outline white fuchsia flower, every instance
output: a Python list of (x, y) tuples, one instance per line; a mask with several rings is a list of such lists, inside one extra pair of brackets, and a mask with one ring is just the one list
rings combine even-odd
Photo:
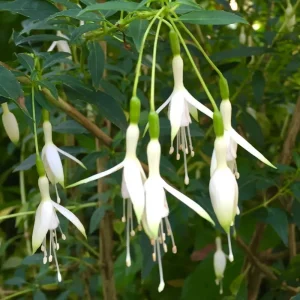
[(220, 224), (228, 235), (229, 253), (229, 260), (233, 262), (233, 256), (231, 246), (230, 232), (230, 228), (234, 223), (234, 219), (237, 213), (239, 213), (238, 206), (238, 186), (234, 175), (227, 165), (226, 158), (227, 147), (225, 137), (223, 136), (217, 136), (215, 141), (214, 148), (217, 164), (216, 168), (211, 177), (209, 185), (209, 191), (212, 204), (215, 213), (217, 217)]
[[(232, 108), (231, 104), (229, 100), (221, 100), (220, 111), (223, 117), (224, 131), (224, 136), (226, 143), (227, 147), (226, 154), (226, 160), (228, 166), (232, 171), (238, 180), (239, 174), (237, 168), (236, 161), (237, 153), (236, 155), (237, 149), (237, 144), (242, 147), (254, 156), (264, 163), (273, 168), (277, 168), (268, 160), (257, 150), (245, 139), (232, 128), (231, 123)], [(210, 172), (211, 176), (214, 172), (216, 168), (217, 163), (216, 162), (216, 157), (213, 152)]]
[[(41, 249), (44, 254), (43, 263), (46, 265), (47, 261), (52, 262), (54, 256), (54, 258), (57, 270), (57, 276), (59, 283), (62, 279), (61, 274), (59, 268), (56, 252), (59, 248), (59, 245), (57, 235), (57, 230), (58, 228), (64, 241), (67, 237), (63, 234), (59, 224), (59, 220), (56, 211), (58, 211), (71, 222), (75, 225), (78, 230), (86, 237), (85, 229), (79, 219), (71, 212), (67, 209), (51, 200), (49, 192), (49, 182), (46, 176), (41, 176), (38, 181), (41, 197), (41, 201), (38, 207), (36, 212), (34, 225), (32, 237), (32, 242), (33, 254), (41, 245)], [(49, 252), (47, 252), (47, 241), (46, 236), (49, 231)]]
[(19, 133), (19, 129), (17, 120), (14, 114), (10, 112), (9, 108), (7, 103), (3, 103), (1, 104), (3, 112), (2, 119), (3, 125), (7, 135), (11, 141), (15, 144), (17, 144), (18, 143), (20, 134)]
[[(49, 52), (53, 51), (56, 46), (59, 52), (63, 52), (70, 53), (71, 55), (71, 50), (69, 45), (67, 41), (65, 40), (58, 40), (60, 41), (56, 41), (52, 42), (52, 43), (48, 49), (47, 52)], [(60, 37), (62, 37), (68, 40), (70, 39), (60, 31), (57, 31), (56, 35)]]
[(56, 192), (57, 196), (57, 202), (60, 203), (60, 200), (57, 189), (57, 183), (60, 183), (64, 188), (64, 173), (62, 163), (59, 154), (60, 153), (71, 159), (77, 163), (84, 168), (86, 168), (83, 163), (79, 161), (76, 157), (60, 149), (53, 143), (52, 138), (52, 124), (48, 121), (44, 121), (43, 125), (45, 144), (42, 150), (42, 161), (43, 161), (47, 176), (52, 184), (55, 185)]
[(165, 283), (164, 283), (161, 259), (160, 244), (162, 244), (165, 252), (167, 252), (166, 237), (164, 226), (165, 223), (167, 234), (171, 237), (172, 243), (172, 249), (173, 253), (177, 253), (177, 248), (175, 244), (174, 239), (169, 220), (168, 221), (169, 210), (166, 198), (165, 190), (181, 201), (193, 210), (199, 215), (214, 225), (214, 223), (210, 216), (195, 202), (180, 192), (175, 189), (163, 180), (161, 177), (159, 169), (161, 152), (161, 147), (158, 139), (151, 139), (148, 145), (147, 150), (149, 169), (149, 176), (145, 183), (146, 202), (143, 220), (143, 224), (145, 231), (149, 237), (154, 248), (153, 257), (154, 262), (158, 259), (160, 278), (160, 282), (158, 290), (160, 293), (164, 288)]
[(190, 115), (198, 122), (198, 110), (211, 118), (213, 114), (211, 110), (196, 100), (186, 89), (183, 82), (183, 61), (180, 55), (174, 55), (172, 62), (174, 81), (174, 86), (173, 91), (169, 98), (158, 108), (156, 112), (159, 113), (169, 104), (168, 116), (171, 124), (171, 141), (170, 154), (174, 153), (174, 140), (176, 136), (176, 157), (178, 161), (180, 158), (180, 150), (181, 150), (184, 158), (185, 178), (185, 184), (189, 184), (189, 180), (187, 168), (186, 155), (190, 153), (194, 157), (194, 152), (192, 142), (189, 125), (192, 121)]
[[(136, 155), (136, 150), (139, 137), (139, 129), (137, 124), (130, 124), (126, 132), (126, 154), (124, 159), (122, 162), (110, 169), (87, 178), (80, 181), (67, 187), (72, 187), (99, 179), (109, 175), (123, 168), (123, 174), (121, 191), (123, 199), (123, 215), (122, 220), (124, 223), (127, 219), (126, 233), (127, 241), (127, 252), (126, 261), (127, 267), (131, 265), (130, 251), (129, 244), (130, 238), (129, 233), (133, 236), (135, 233), (133, 226), (133, 222), (132, 205), (139, 225), (140, 225), (145, 205), (145, 199), (144, 184), (146, 177), (140, 162)], [(126, 212), (126, 205), (125, 201), (127, 198), (127, 215)]]
[(216, 237), (216, 251), (214, 254), (214, 268), (216, 279), (215, 281), (217, 285), (220, 285), (220, 294), (223, 294), (223, 282), (224, 273), (226, 266), (227, 258), (225, 254), (222, 249), (221, 237)]

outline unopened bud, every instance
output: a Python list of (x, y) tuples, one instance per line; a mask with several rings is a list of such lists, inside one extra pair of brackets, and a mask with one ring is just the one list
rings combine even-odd
[(13, 113), (10, 112), (8, 107), (7, 103), (3, 103), (2, 106), (3, 111), (2, 120), (4, 128), (10, 140), (15, 144), (17, 144), (19, 140), (19, 129), (18, 124), (16, 118)]

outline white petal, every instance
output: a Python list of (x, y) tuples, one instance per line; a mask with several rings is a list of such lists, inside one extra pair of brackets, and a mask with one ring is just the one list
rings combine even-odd
[(33, 253), (40, 247), (49, 229), (53, 214), (53, 210), (54, 210), (51, 199), (47, 199), (49, 200), (43, 200), (39, 205), (36, 212), (34, 225), (32, 237), (32, 243)]
[(213, 112), (208, 108), (198, 101), (187, 91), (185, 93), (185, 97), (186, 101), (188, 101), (191, 105), (195, 107), (200, 111), (206, 115), (211, 118), (213, 117)]
[(214, 222), (205, 210), (198, 204), (188, 197), (181, 193), (161, 179), (163, 183), (163, 187), (171, 194), (186, 205), (193, 210), (203, 218), (205, 219), (214, 225), (216, 224)]
[(210, 180), (209, 187), (210, 196), (213, 208), (221, 226), (222, 226), (227, 234), (229, 231), (232, 223), (235, 217), (238, 197), (238, 191), (236, 179), (230, 169), (227, 167), (221, 169), (217, 168), (213, 174)]
[(69, 158), (76, 162), (77, 163), (82, 167), (86, 169), (87, 169), (83, 163), (75, 157), (72, 155), (62, 150), (57, 147), (57, 151)]
[(169, 109), (169, 118), (171, 125), (171, 144), (173, 144), (173, 141), (177, 134), (179, 130), (179, 129), (182, 125), (182, 121), (184, 114), (185, 116), (185, 111), (187, 108), (185, 105), (185, 99), (184, 101), (183, 91), (178, 91), (173, 94), (170, 104)]
[(161, 220), (162, 220), (162, 216), (164, 212), (164, 207), (165, 193), (162, 184), (161, 178), (157, 176), (153, 177), (150, 177), (146, 180), (145, 185), (145, 195), (146, 199), (145, 210), (146, 217), (149, 233), (149, 239), (155, 239), (158, 237), (158, 233)]
[(96, 180), (97, 180), (113, 173), (119, 170), (123, 167), (124, 163), (124, 161), (119, 164), (113, 167), (112, 168), (105, 171), (89, 177), (85, 179), (79, 181), (75, 183), (68, 186), (66, 187), (69, 188), (80, 185), (86, 183)]
[[(171, 100), (172, 94), (171, 94), (169, 98), (155, 111), (159, 114), (167, 105), (168, 105)], [(143, 137), (145, 136), (146, 132), (147, 132), (149, 127), (149, 123), (147, 123), (143, 133)]]
[(140, 162), (136, 159), (137, 160), (131, 159), (125, 159), (124, 165), (124, 169), (123, 174), (129, 196), (133, 205), (134, 210), (137, 218), (139, 225), (144, 211), (145, 205), (145, 192), (142, 177), (140, 170)]
[(232, 128), (229, 131), (230, 134), (233, 140), (249, 152), (254, 156), (260, 160), (264, 163), (271, 167), (276, 169), (276, 167), (268, 160), (257, 150), (246, 140), (240, 135)]
[(75, 225), (80, 232), (87, 238), (83, 224), (80, 221), (72, 212), (62, 206), (58, 204), (53, 201), (52, 200), (52, 204), (55, 208), (57, 210), (71, 222)]
[[(58, 153), (57, 148), (54, 144), (50, 143), (49, 143), (45, 145), (43, 149), (44, 153), (43, 157), (45, 161), (45, 164), (50, 167), (48, 168), (51, 170), (52, 174), (49, 175), (49, 180), (51, 175), (53, 174), (54, 178), (55, 176), (55, 181), (60, 183), (63, 187), (64, 185), (64, 176), (62, 163), (60, 157)], [(47, 168), (46, 171), (47, 173)]]

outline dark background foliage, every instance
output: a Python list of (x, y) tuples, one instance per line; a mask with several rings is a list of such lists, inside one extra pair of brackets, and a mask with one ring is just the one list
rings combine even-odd
[[(124, 158), (124, 136), (127, 124), (128, 104), (131, 95), (138, 53), (136, 49), (142, 39), (134, 23), (109, 35), (100, 35), (99, 15), (93, 12), (78, 18), (87, 21), (80, 31), (77, 14), (80, 10), (75, 1), (59, 0), (17, 0), (13, 1), (0, 1), (0, 61), (12, 68), (15, 76), (21, 81), (24, 97), (8, 102), (18, 120), (22, 138), (19, 146), (14, 146), (8, 139), (0, 123), (0, 299), (101, 299), (105, 283), (101, 277), (101, 243), (99, 230), (107, 217), (113, 229), (110, 240), (112, 247), (113, 272), (118, 299), (198, 299), (289, 299), (297, 293), (300, 257), (292, 250), (298, 247), (300, 207), (300, 190), (298, 181), (300, 164), (299, 140), (291, 141), (295, 120), (294, 113), (299, 119), (300, 55), (299, 41), (300, 27), (298, 23), (292, 32), (280, 28), (284, 21), (285, 1), (238, 0), (239, 14), (250, 23), (233, 26), (187, 24), (228, 80), (233, 108), (233, 126), (273, 163), (277, 166), (277, 170), (264, 166), (243, 149), (238, 149), (239, 187), (239, 206), (242, 214), (237, 218), (233, 244), (235, 261), (227, 264), (224, 281), (224, 293), (221, 297), (214, 280), (213, 257), (216, 231), (175, 199), (168, 195), (170, 218), (178, 250), (176, 256), (169, 251), (163, 258), (166, 288), (160, 295), (157, 291), (158, 283), (158, 266), (152, 262), (149, 240), (143, 232), (138, 232), (131, 240), (133, 265), (128, 269), (125, 265), (125, 226), (122, 222), (122, 200), (120, 194), (121, 171), (102, 180), (108, 187), (101, 193), (97, 193), (97, 183), (93, 182), (70, 190), (60, 189), (63, 204), (71, 207), (83, 223), (88, 234), (87, 242), (65, 219), (59, 218), (68, 240), (62, 241), (58, 256), (64, 282), (57, 284), (54, 265), (43, 265), (41, 252), (31, 255), (30, 243), (35, 211), (40, 199), (37, 188), (37, 176), (34, 166), (34, 144), (32, 132), (30, 80), (36, 81), (32, 66), (32, 54), (39, 58), (41, 65), (39, 85), (50, 90), (55, 99), (59, 96), (94, 122), (113, 139), (110, 148), (101, 141), (100, 145), (89, 131), (73, 119), (71, 114), (40, 92), (36, 93), (39, 144), (43, 144), (41, 125), (41, 109), (46, 107), (51, 113), (55, 143), (81, 159), (88, 169), (84, 170), (67, 160), (63, 160), (68, 184), (93, 174), (97, 171), (96, 159), (106, 170)], [(162, 154), (161, 173), (167, 180), (200, 204), (214, 217), (208, 194), (209, 166), (214, 137), (211, 120), (199, 113), (200, 121), (191, 125), (195, 156), (189, 159), (190, 185), (184, 187), (182, 162), (168, 155), (170, 128), (166, 110), (160, 114)], [(159, 40), (155, 99), (157, 107), (171, 94), (173, 84), (170, 49), (167, 28), (163, 27)], [(142, 102), (141, 133), (147, 121), (153, 30), (146, 45), (138, 94)], [(217, 76), (189, 38), (185, 36), (187, 44), (210, 90), (219, 104), (220, 100)], [(195, 75), (186, 55), (183, 54), (185, 65), (184, 81), (188, 90), (199, 100), (208, 106), (209, 102)], [(70, 38), (73, 61), (68, 60), (69, 54), (46, 52), (55, 36), (56, 30), (60, 30)], [(232, 11), (228, 1), (196, 1), (204, 9)], [(147, 135), (140, 140), (138, 157), (146, 163), (146, 146), (149, 139)], [(119, 20), (120, 12), (104, 11), (107, 18), (113, 25)], [(82, 8), (96, 1), (92, 0), (80, 1)], [(106, 63), (99, 41), (106, 46)], [(241, 44), (240, 35), (244, 29), (246, 44)], [(227, 236), (223, 235), (223, 248), (227, 252)], [(28, 109), (27, 115), (20, 109), (19, 105)]]

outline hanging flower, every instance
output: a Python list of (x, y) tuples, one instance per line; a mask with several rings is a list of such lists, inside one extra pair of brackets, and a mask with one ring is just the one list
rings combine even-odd
[[(232, 106), (229, 100), (221, 100), (220, 110), (223, 118), (224, 128), (224, 138), (226, 142), (226, 148), (227, 146), (226, 155), (226, 159), (228, 167), (230, 168), (238, 180), (239, 174), (237, 169), (236, 160), (237, 144), (241, 146), (250, 153), (264, 163), (271, 167), (276, 168), (272, 163), (268, 160), (257, 150), (246, 140), (232, 128), (231, 123)], [(210, 172), (211, 177), (216, 168), (217, 163), (216, 162), (216, 157), (213, 152)]]
[(185, 178), (184, 180), (185, 184), (189, 184), (189, 180), (187, 168), (186, 155), (190, 153), (193, 158), (194, 152), (189, 125), (192, 121), (190, 115), (198, 122), (198, 114), (197, 110), (199, 110), (211, 118), (213, 114), (211, 110), (196, 100), (186, 89), (183, 82), (183, 61), (180, 55), (174, 55), (172, 62), (174, 81), (174, 86), (173, 91), (169, 98), (158, 108), (156, 112), (159, 113), (168, 105), (169, 105), (168, 117), (171, 125), (171, 145), (169, 153), (172, 154), (174, 151), (174, 140), (176, 136), (176, 157), (178, 161), (180, 158), (180, 151), (181, 149), (184, 160)]
[(3, 111), (2, 120), (4, 128), (10, 140), (15, 144), (17, 144), (19, 140), (19, 130), (18, 123), (14, 114), (9, 111), (8, 104), (6, 103), (2, 103), (2, 109)]
[(233, 256), (231, 247), (230, 230), (230, 226), (234, 225), (234, 220), (235, 216), (238, 212), (238, 186), (234, 175), (227, 165), (226, 158), (227, 147), (226, 140), (224, 136), (217, 136), (215, 141), (214, 148), (216, 159), (217, 164), (216, 168), (211, 177), (209, 185), (209, 191), (212, 204), (215, 213), (217, 217), (220, 224), (228, 235), (229, 252), (229, 260), (233, 262)]
[(71, 50), (69, 45), (67, 41), (65, 41), (70, 39), (60, 31), (58, 30), (56, 34), (57, 36), (65, 38), (67, 40), (61, 40), (52, 42), (52, 43), (48, 49), (47, 52), (51, 52), (53, 51), (56, 46), (59, 52), (63, 52), (70, 53), (71, 55)]
[[(58, 211), (65, 217), (74, 224), (81, 233), (86, 237), (85, 229), (79, 219), (71, 212), (67, 209), (51, 200), (49, 192), (49, 182), (45, 175), (39, 178), (38, 183), (41, 195), (41, 201), (38, 207), (36, 212), (34, 225), (32, 237), (32, 242), (33, 254), (41, 245), (41, 249), (44, 254), (43, 263), (46, 265), (47, 261), (52, 262), (54, 256), (57, 272), (57, 276), (59, 283), (62, 279), (61, 274), (59, 268), (56, 252), (59, 248), (59, 245), (57, 235), (57, 230), (58, 228), (64, 241), (67, 237), (63, 234), (61, 229), (59, 225), (59, 220), (56, 211)], [(48, 246), (49, 252), (47, 252), (47, 242), (46, 236), (49, 231), (49, 242)]]
[(224, 273), (226, 266), (226, 256), (222, 249), (221, 237), (216, 237), (216, 251), (214, 254), (214, 269), (216, 277), (216, 281), (215, 279), (217, 285), (220, 285), (220, 294), (223, 294), (223, 282)]
[[(129, 233), (133, 236), (135, 233), (133, 226), (132, 205), (139, 225), (140, 224), (144, 210), (145, 202), (145, 195), (143, 183), (147, 179), (141, 165), (141, 164), (136, 155), (136, 150), (139, 137), (139, 129), (137, 124), (130, 124), (126, 133), (126, 154), (124, 159), (122, 162), (110, 169), (82, 180), (67, 187), (72, 187), (102, 178), (111, 174), (123, 168), (123, 174), (121, 191), (123, 199), (123, 215), (122, 220), (124, 223), (127, 219), (126, 233), (127, 241), (127, 255), (126, 262), (127, 266), (131, 265), (130, 251), (129, 244), (130, 238)], [(125, 201), (127, 198), (127, 213), (126, 210), (126, 205)]]
[(71, 159), (77, 163), (84, 168), (85, 168), (84, 164), (77, 159), (77, 158), (70, 154), (60, 149), (53, 143), (52, 138), (52, 124), (48, 121), (44, 121), (43, 126), (45, 140), (45, 144), (42, 150), (42, 159), (45, 167), (46, 173), (51, 183), (55, 186), (57, 197), (57, 202), (60, 203), (60, 200), (57, 189), (57, 183), (60, 183), (64, 188), (64, 175), (62, 163), (59, 154), (60, 153)]
[[(167, 235), (171, 236), (172, 244), (172, 249), (173, 253), (177, 253), (177, 248), (175, 244), (174, 239), (169, 220), (168, 221), (169, 210), (166, 198), (165, 190), (184, 203), (202, 217), (210, 222), (214, 225), (214, 223), (210, 216), (195, 202), (172, 187), (161, 178), (159, 167), (160, 164), (161, 148), (159, 141), (158, 142), (159, 129), (155, 130), (151, 129), (152, 125), (150, 121), (150, 132), (151, 139), (147, 147), (147, 153), (149, 169), (149, 176), (145, 183), (145, 188), (146, 200), (145, 211), (143, 219), (143, 224), (145, 231), (149, 237), (154, 248), (153, 255), (153, 260), (158, 259), (160, 278), (160, 283), (158, 289), (159, 293), (163, 290), (165, 285), (163, 277), (160, 246), (161, 243), (165, 252), (167, 252), (166, 237), (164, 226), (166, 227)], [(156, 113), (152, 113), (152, 116), (158, 125), (158, 117)], [(151, 120), (150, 115), (148, 120)]]

